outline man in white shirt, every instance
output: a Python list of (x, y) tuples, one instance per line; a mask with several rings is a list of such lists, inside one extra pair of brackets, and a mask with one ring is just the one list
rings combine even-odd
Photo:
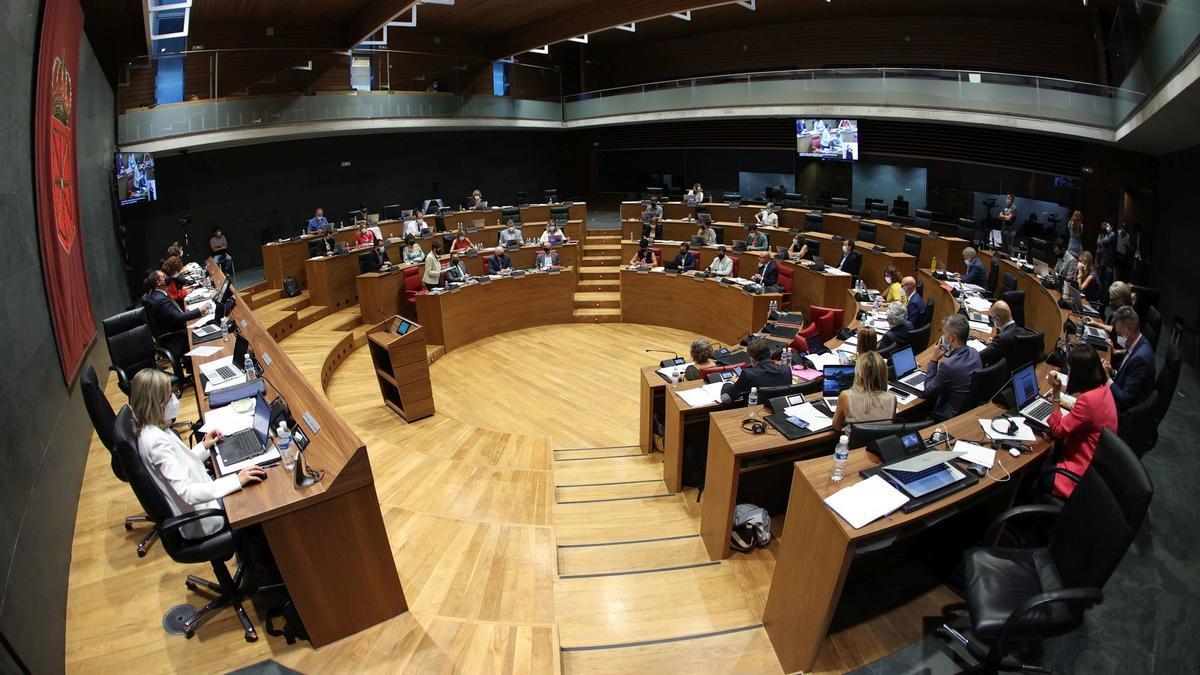
[(774, 209), (774, 205), (772, 202), (768, 202), (765, 208), (756, 214), (756, 219), (759, 224), (765, 226), (774, 227), (778, 227), (778, 216)]
[(521, 231), (516, 226), (513, 220), (509, 218), (506, 224), (506, 228), (500, 232), (499, 239), (500, 246), (507, 246), (510, 241), (514, 241), (520, 244), (523, 240)]
[(696, 203), (704, 203), (705, 197), (701, 184), (697, 183), (694, 183), (693, 187), (686, 193), (685, 198), (691, 198)]
[(421, 229), (426, 226), (423, 220), (423, 214), (418, 210), (412, 213), (409, 218), (405, 220), (404, 225), (403, 235), (411, 234), (415, 237), (419, 237), (421, 233)]
[(726, 250), (724, 246), (718, 246), (716, 255), (708, 267), (708, 271), (715, 276), (722, 277), (731, 276), (733, 271), (733, 263), (731, 258), (726, 254)]

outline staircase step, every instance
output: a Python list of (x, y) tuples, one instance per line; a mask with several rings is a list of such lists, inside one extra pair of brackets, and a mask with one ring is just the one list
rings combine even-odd
[(609, 233), (599, 234), (594, 231), (590, 232), (589, 233), (586, 240), (589, 244), (593, 243), (600, 244), (620, 244), (621, 240), (621, 231), (614, 230)]
[(282, 289), (271, 289), (266, 291), (252, 294), (249, 300), (249, 304), (252, 309), (256, 309), (266, 304), (273, 302), (282, 298)]
[(621, 300), (620, 293), (611, 291), (601, 292), (591, 291), (593, 292), (577, 292), (574, 294), (575, 308), (579, 309), (586, 308), (619, 308)]
[(582, 259), (582, 264), (589, 266), (620, 267), (620, 256), (612, 255), (613, 256), (599, 255), (585, 255)]
[(584, 244), (583, 249), (585, 253), (619, 252), (621, 249), (621, 243), (594, 243), (590, 241)]
[(592, 322), (596, 323), (607, 322), (621, 322), (621, 310), (618, 308), (583, 308), (574, 310), (574, 314), (575, 322), (579, 323)]
[(594, 279), (617, 280), (620, 276), (620, 272), (619, 267), (607, 267), (581, 266), (579, 270), (580, 274), (580, 278), (585, 280)]
[(311, 306), (311, 305), (297, 311), (297, 328), (309, 325), (329, 314), (329, 306)]
[(619, 292), (620, 288), (620, 284), (619, 280), (601, 279), (588, 279), (580, 280), (577, 284), (581, 291), (600, 292), (605, 292), (610, 291)]

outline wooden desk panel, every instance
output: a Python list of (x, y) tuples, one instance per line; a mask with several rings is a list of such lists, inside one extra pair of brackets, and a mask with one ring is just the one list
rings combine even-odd
[(501, 211), (497, 208), (474, 211), (459, 211), (442, 216), (442, 224), (446, 231), (455, 231), (460, 225), (465, 229), (479, 223), (479, 227), (496, 227), (502, 224), (500, 220)]
[[(309, 283), (309, 297), (311, 306), (328, 306), (332, 312), (358, 303), (358, 293), (356, 279), (360, 272), (358, 254), (370, 251), (369, 246), (361, 249), (356, 249), (345, 255), (319, 257), (306, 259), (305, 264), (306, 273)], [(397, 259), (390, 250), (389, 257)]]
[(857, 239), (858, 233), (858, 224), (850, 214), (838, 213), (827, 213), (822, 213), (822, 231), (827, 234), (832, 235), (838, 235), (847, 239)]
[[(321, 237), (306, 234), (283, 242), (271, 242), (263, 245), (261, 249), (264, 265), (265, 278), (271, 288), (282, 288), (284, 277), (291, 276), (296, 278), (302, 288), (308, 288), (307, 271), (304, 262), (309, 258), (308, 247), (309, 243)], [(403, 230), (403, 222), (398, 220), (380, 221), (379, 227), (384, 238), (400, 236)], [(351, 245), (356, 241), (357, 227), (347, 227), (335, 232), (335, 241)], [(433, 220), (431, 216), (426, 222), (432, 227)]]
[[(1044, 352), (1048, 354), (1053, 350), (1062, 334), (1063, 323), (1071, 316), (1071, 311), (1060, 308), (1058, 304), (1061, 294), (1057, 291), (1045, 288), (1036, 275), (1021, 271), (1020, 266), (1011, 260), (1003, 259), (999, 261), (998, 287), (1003, 284), (1003, 277), (1006, 272), (1014, 275), (1017, 283), (1017, 290), (1025, 292), (1025, 327), (1031, 330), (1043, 332), (1045, 337)], [(978, 254), (986, 270), (990, 270), (993, 253), (985, 251)], [(999, 297), (1000, 293), (996, 292), (995, 297)]]
[(738, 286), (722, 284), (712, 279), (698, 281), (693, 277), (684, 275), (669, 276), (661, 272), (641, 273), (623, 269), (621, 273), (621, 305), (623, 322), (664, 326), (710, 337), (726, 344), (735, 344), (748, 334), (762, 327), (767, 317), (769, 303), (773, 300), (779, 302), (782, 295), (774, 293), (757, 295), (746, 293)]
[(428, 344), (442, 344), (449, 351), (486, 337), (533, 326), (573, 322), (576, 276), (574, 268), (565, 268), (558, 274), (535, 273), (518, 278), (503, 278), (486, 284), (466, 285), (455, 291), (435, 295), (424, 293), (416, 295), (417, 317), (428, 332)]
[[(699, 227), (697, 222), (678, 220), (664, 220), (661, 222), (663, 233), (659, 241), (665, 242), (669, 241), (677, 243), (681, 241), (691, 242), (692, 236), (697, 234)], [(746, 239), (749, 231), (745, 226), (734, 223), (716, 222), (713, 226), (724, 234), (724, 246), (731, 252), (735, 243)], [(791, 244), (794, 234), (786, 229), (762, 227), (758, 230), (767, 235), (771, 251), (777, 246), (787, 246)], [(640, 241), (643, 226), (640, 218), (635, 220), (623, 220), (621, 224), (621, 241)], [(810, 233), (815, 240), (824, 237), (819, 233)]]
[[(536, 263), (536, 257), (542, 250), (540, 245), (533, 245), (514, 250), (506, 251), (512, 259), (513, 267), (517, 269), (533, 268)], [(554, 248), (559, 255), (561, 266), (577, 268), (579, 264), (579, 246), (577, 242), (573, 242)], [(462, 260), (472, 275), (484, 275), (484, 257), (494, 253), (494, 247), (484, 248), (477, 256), (461, 256)]]
[(842, 306), (844, 300), (852, 285), (852, 277), (848, 275), (815, 271), (803, 265), (785, 262), (781, 263), (793, 267), (792, 309), (801, 310), (807, 317), (812, 306), (835, 308)]
[(902, 227), (896, 226), (890, 221), (872, 220), (876, 225), (876, 243), (885, 247), (891, 251), (903, 252), (905, 229)]
[(396, 272), (386, 273), (372, 273), (362, 274), (356, 277), (356, 286), (363, 324), (370, 325), (380, 323), (385, 319), (398, 314), (415, 320), (416, 314), (414, 305), (406, 301), (405, 297), (403, 268), (410, 266), (399, 266)]
[(886, 290), (883, 277), (885, 269), (890, 265), (896, 268), (901, 277), (915, 275), (917, 267), (917, 261), (913, 256), (900, 252), (879, 252), (870, 249), (868, 243), (855, 248), (862, 256), (862, 266), (860, 272), (860, 277), (869, 288)]
[(940, 236), (932, 237), (929, 230), (915, 227), (906, 227), (904, 231), (921, 236), (921, 252), (918, 264), (921, 268), (929, 269), (932, 260), (935, 256), (939, 262), (945, 265), (948, 271), (956, 273), (966, 272), (962, 260), (962, 249), (970, 244), (966, 240), (955, 237)]

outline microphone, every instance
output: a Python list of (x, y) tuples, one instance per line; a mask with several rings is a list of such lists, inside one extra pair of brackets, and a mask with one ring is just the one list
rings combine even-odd
[(648, 349), (643, 350), (648, 353), (652, 352), (661, 353), (667, 353), (671, 354), (675, 358), (679, 357), (677, 353), (671, 350), (646, 348)]

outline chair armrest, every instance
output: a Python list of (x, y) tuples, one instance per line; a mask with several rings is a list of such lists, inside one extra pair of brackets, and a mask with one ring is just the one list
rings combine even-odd
[(178, 365), (179, 361), (176, 356), (172, 354), (169, 350), (163, 347), (156, 347), (155, 350), (156, 353), (161, 355), (167, 359), (172, 365)]
[(1085, 608), (1103, 602), (1103, 595), (1100, 587), (1075, 587), (1040, 593), (1026, 600), (1019, 609), (1010, 614), (1000, 635), (997, 648), (1001, 654), (1006, 653), (1006, 645), (1010, 632), (1021, 624), (1022, 617), (1035, 610), (1054, 602), (1065, 602), (1071, 604), (1082, 604)]
[(172, 533), (187, 524), (209, 517), (219, 517), (223, 519), (228, 527), (228, 523), (225, 511), (222, 509), (208, 508), (195, 511), (175, 517), (169, 518), (158, 524), (158, 528), (160, 535), (164, 535)]
[(108, 370), (115, 372), (117, 375), (119, 383), (127, 383), (129, 379), (124, 369), (118, 366), (114, 365), (110, 365)]
[(1000, 529), (1009, 519), (1027, 515), (1037, 515), (1058, 516), (1061, 512), (1061, 506), (1046, 504), (1031, 504), (1012, 508), (1004, 512), (990, 524), (986, 532), (984, 541), (989, 542), (994, 541)]
[(1054, 467), (1049, 473), (1059, 474), (1064, 476), (1076, 484), (1081, 480), (1081, 476), (1067, 469), (1059, 467)]

